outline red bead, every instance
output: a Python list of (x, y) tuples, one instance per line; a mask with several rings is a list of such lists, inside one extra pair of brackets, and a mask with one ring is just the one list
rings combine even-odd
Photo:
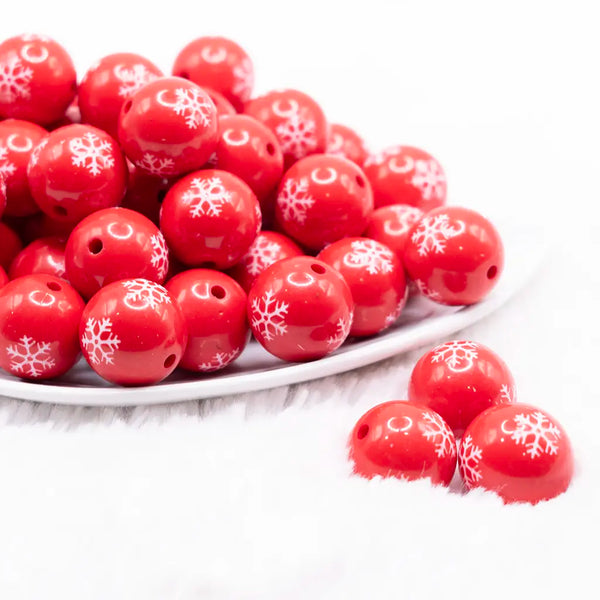
[(363, 139), (353, 130), (341, 124), (330, 124), (328, 136), (327, 140), (326, 153), (336, 156), (342, 157), (352, 161), (360, 167), (362, 167), (368, 155)]
[(456, 468), (456, 442), (451, 430), (440, 416), (428, 408), (401, 401), (391, 401), (376, 406), (364, 414), (357, 422), (349, 440), (350, 458), (354, 465), (354, 473), (370, 479), (376, 476), (399, 478), (410, 481), (429, 477), (432, 484), (448, 485), (452, 479)]
[(8, 271), (13, 260), (22, 249), (23, 247), (22, 243), (19, 237), (9, 226), (2, 222), (0, 222), (0, 266), (6, 271)]
[(355, 306), (354, 317), (350, 331), (350, 336), (366, 336), (375, 334), (393, 325), (400, 315), (406, 301), (406, 283), (403, 266), (400, 261), (388, 247), (373, 240), (362, 238), (346, 238), (331, 244), (319, 253), (317, 257), (334, 268), (344, 277), (350, 288)]
[(400, 147), (396, 146), (387, 149), (366, 159), (363, 167), (373, 189), (375, 208), (393, 204), (408, 204), (427, 211), (446, 204), (446, 179), (442, 168), (438, 161), (425, 151), (407, 146)]
[(410, 277), (424, 295), (437, 302), (448, 305), (469, 305), (477, 302), (486, 296), (496, 284), (503, 270), (504, 254), (501, 238), (493, 225), (477, 212), (464, 208), (452, 206), (438, 208), (428, 213), (412, 227), (408, 235), (404, 253), (404, 265)]
[(301, 244), (312, 250), (319, 250), (328, 244), (346, 237), (361, 235), (366, 227), (373, 208), (372, 192), (369, 184), (360, 168), (347, 159), (322, 154), (309, 157), (299, 161), (286, 172), (280, 184), (276, 204), (276, 219), (279, 226), (285, 233)]
[(161, 177), (165, 177), (183, 174), (202, 167), (208, 160), (215, 150), (218, 138), (216, 109), (209, 97), (200, 87), (193, 83), (180, 78), (166, 77), (155, 80), (137, 91), (123, 106), (120, 115), (118, 137), (124, 151), (131, 162), (150, 174)]
[(217, 117), (233, 115), (237, 114), (237, 112), (233, 105), (220, 93), (210, 88), (203, 86), (203, 89), (214, 103), (217, 113)]
[(176, 58), (172, 71), (173, 75), (187, 79), (203, 87), (210, 88), (223, 95), (238, 111), (250, 97), (254, 82), (254, 72), (252, 63), (246, 52), (236, 43), (226, 38), (220, 37), (201, 37), (191, 42), (183, 48)]
[(169, 375), (177, 366), (183, 354), (187, 339), (183, 316), (164, 287), (142, 278), (111, 283), (95, 294), (85, 307), (80, 326), (80, 340), (83, 354), (94, 371), (108, 381), (121, 385), (149, 385), (157, 383)]
[(40, 141), (47, 135), (46, 130), (39, 126), (29, 122), (13, 119), (9, 119), (0, 123), (0, 175), (4, 176), (6, 187), (6, 205), (5, 214), (11, 216), (27, 216), (39, 212), (39, 208), (32, 197), (30, 192), (27, 175), (27, 169), (31, 154)]
[(1, 266), (0, 268), (0, 288), (4, 287), (7, 283), (8, 283), (9, 279), (5, 271)]
[(222, 369), (230, 364), (241, 354), (249, 339), (249, 331), (246, 314), (247, 293), (230, 277), (217, 271), (206, 269), (194, 269), (178, 274), (169, 281), (166, 287), (173, 299), (178, 305), (185, 319), (188, 335), (188, 342), (179, 367), (195, 372), (210, 372)]
[(231, 268), (228, 272), (241, 286), (248, 293), (257, 277), (269, 267), (277, 261), (296, 256), (300, 256), (304, 254), (300, 247), (289, 238), (279, 233), (270, 231), (261, 231), (247, 251), (237, 264)]
[(48, 125), (61, 118), (74, 97), (77, 90), (76, 74), (73, 62), (63, 47), (48, 37), (30, 34), (26, 34), (5, 40), (0, 45), (0, 117), (21, 119), (44, 125)]
[(158, 283), (163, 283), (169, 270), (168, 250), (163, 235), (151, 221), (139, 213), (123, 208), (117, 207), (96, 212), (86, 218), (77, 225), (69, 237), (66, 248), (66, 271), (70, 282), (85, 298), (89, 298), (105, 285), (123, 279), (134, 278), (143, 278)]
[(13, 375), (27, 379), (49, 379), (66, 373), (75, 363), (79, 355), (78, 329), (84, 303), (74, 289), (64, 280), (46, 274), (35, 274), (18, 278), (5, 285), (0, 291), (0, 367)]
[(570, 442), (562, 426), (549, 414), (533, 406), (518, 403), (492, 407), (482, 413), (469, 425), (461, 442), (458, 454), (460, 473), (468, 489), (479, 487), (496, 492), (506, 503), (523, 502), (534, 504), (541, 501), (551, 499), (567, 490), (573, 475), (573, 456)]
[(125, 194), (127, 175), (125, 159), (116, 141), (103, 131), (88, 125), (70, 125), (51, 132), (37, 147), (31, 157), (28, 170), (29, 185), (33, 196), (40, 209), (53, 219), (73, 223), (100, 209), (118, 205)]
[(6, 186), (4, 174), (0, 173), (0, 219), (4, 212), (6, 206), (7, 200)]
[(33, 274), (48, 274), (57, 277), (64, 278), (65, 274), (65, 241), (57, 237), (48, 237), (36, 240), (27, 246), (16, 256), (11, 265), (9, 273), (11, 279), (15, 279), (22, 276)]
[(457, 437), (461, 436), (466, 428), (477, 415), (492, 406), (514, 402), (516, 397), (514, 380), (507, 366), (500, 357), (484, 345), (470, 341), (455, 340), (437, 346), (422, 356), (416, 364), (411, 375), (408, 394), (410, 401), (427, 406), (441, 415), (452, 429)]
[(116, 138), (118, 134), (118, 126), (119, 116), (122, 105), (138, 91), (141, 87), (163, 75), (159, 68), (147, 59), (137, 54), (125, 53), (119, 53), (104, 57), (94, 64), (86, 73), (79, 86), (78, 93), (78, 99), (82, 121), (104, 130)]
[(258, 276), (248, 295), (248, 314), (254, 337), (272, 354), (286, 361), (303, 361), (321, 358), (337, 349), (347, 338), (351, 326), (354, 306), (350, 289), (341, 275), (326, 263), (311, 257), (300, 256), (278, 261)]
[(189, 266), (204, 266), (208, 264), (218, 269), (226, 269), (238, 262), (248, 249), (260, 230), (261, 220), (259, 204), (252, 190), (240, 179), (234, 175), (223, 171), (210, 169), (192, 173), (178, 181), (167, 193), (161, 210), (160, 225), (170, 248), (179, 260)]
[(310, 96), (295, 90), (272, 91), (251, 101), (244, 107), (244, 112), (262, 122), (273, 131), (279, 142), (284, 158), (286, 169), (298, 160), (312, 154), (325, 152), (327, 143), (328, 128), (324, 114), (319, 105)]
[(129, 174), (126, 195), (122, 202), (121, 206), (140, 213), (157, 225), (159, 224), (159, 216), (163, 201), (169, 188), (173, 184), (173, 179), (163, 178), (151, 175), (127, 161)]

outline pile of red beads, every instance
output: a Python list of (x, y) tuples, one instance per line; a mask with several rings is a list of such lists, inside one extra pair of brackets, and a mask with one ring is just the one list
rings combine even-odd
[(149, 385), (161, 381), (178, 366), (194, 374), (227, 368), (243, 351), (251, 334), (272, 354), (286, 361), (315, 360), (334, 352), (350, 337), (374, 336), (396, 323), (412, 290), (444, 305), (466, 305), (480, 301), (499, 280), (503, 266), (503, 245), (493, 225), (473, 210), (446, 206), (446, 179), (439, 161), (423, 150), (405, 145), (370, 154), (360, 136), (346, 126), (329, 123), (317, 101), (297, 90), (274, 91), (252, 97), (254, 65), (244, 49), (222, 37), (200, 37), (181, 50), (168, 77), (146, 57), (125, 53), (106, 56), (90, 67), (78, 83), (72, 59), (58, 43), (42, 35), (22, 35), (0, 42), (0, 281), (0, 366), (11, 374), (35, 381), (63, 375), (75, 362), (80, 351), (97, 374), (117, 385)]

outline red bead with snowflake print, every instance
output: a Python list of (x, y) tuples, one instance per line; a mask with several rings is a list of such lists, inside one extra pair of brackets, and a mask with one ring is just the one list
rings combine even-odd
[(239, 284), (226, 274), (208, 269), (192, 269), (176, 275), (165, 286), (178, 305), (185, 319), (188, 335), (188, 342), (179, 366), (193, 372), (211, 372), (225, 368), (239, 356), (247, 344), (250, 334), (246, 313), (247, 296)]
[(348, 127), (340, 124), (330, 124), (329, 129), (325, 153), (342, 157), (352, 161), (361, 168), (369, 154), (365, 146), (363, 139), (354, 131)]
[(408, 403), (404, 401), (390, 401), (378, 405), (366, 412), (357, 422), (349, 440), (349, 456), (354, 465), (353, 470), (355, 474), (369, 479), (376, 476), (387, 477), (394, 477), (409, 481), (428, 477), (433, 485), (448, 485), (452, 479), (456, 468), (456, 443), (452, 431), (440, 416), (429, 408)]
[(146, 84), (164, 75), (159, 68), (147, 59), (139, 55), (130, 53), (119, 53), (104, 57), (97, 62), (87, 71), (79, 85), (78, 94), (78, 102), (82, 121), (104, 130), (116, 139), (118, 135), (118, 124), (120, 112), (122, 105)]
[(217, 113), (218, 117), (224, 116), (228, 116), (237, 114), (237, 112), (233, 105), (220, 93), (210, 88), (202, 86), (203, 89), (214, 103)]
[(66, 270), (69, 281), (85, 298), (89, 298), (105, 285), (119, 280), (133, 277), (147, 279), (157, 283), (163, 283), (167, 275), (169, 264), (167, 245), (161, 232), (151, 221), (139, 213), (120, 207), (98, 211), (82, 220), (74, 229), (69, 237), (66, 248)]
[(189, 266), (208, 266), (223, 270), (236, 264), (246, 252), (256, 237), (261, 227), (261, 215), (258, 200), (247, 184), (233, 174), (218, 170), (208, 169), (192, 173), (179, 180), (167, 193), (161, 210), (160, 225), (170, 249), (181, 262)]
[(363, 168), (373, 188), (374, 200), (376, 208), (392, 204), (406, 204), (414, 206), (424, 211), (428, 211), (445, 204), (447, 191), (445, 174), (439, 162), (428, 153), (420, 149), (407, 146), (396, 146), (387, 149), (377, 154), (371, 155), (365, 160)]
[(298, 160), (312, 154), (325, 152), (327, 144), (328, 128), (324, 113), (318, 104), (309, 96), (297, 90), (285, 90), (281, 91), (273, 91), (252, 100), (245, 105), (244, 112), (262, 122), (273, 131), (277, 138), (284, 156), (285, 165), (287, 169)]
[(25, 34), (0, 42), (0, 117), (21, 119), (44, 125), (48, 125), (60, 119), (75, 96), (77, 90), (76, 73), (72, 60), (64, 48), (55, 41), (45, 36), (30, 34)]
[(18, 377), (34, 380), (54, 378), (67, 372), (75, 363), (79, 355), (79, 344), (78, 329), (84, 303), (75, 290), (63, 279), (44, 274), (35, 274), (17, 278), (5, 285), (0, 291), (0, 368)]
[(146, 279), (130, 279), (108, 284), (96, 293), (87, 304), (82, 316), (80, 327), (80, 342), (84, 357), (95, 372), (108, 381), (120, 385), (150, 385), (160, 382), (176, 368), (183, 354), (187, 341), (187, 331), (182, 313), (165, 288)]
[(331, 244), (319, 253), (317, 257), (337, 270), (344, 277), (350, 288), (355, 305), (354, 318), (350, 332), (350, 336), (366, 336), (373, 335), (393, 325), (399, 317), (406, 302), (406, 281), (402, 264), (390, 249), (381, 243), (365, 238), (346, 238)]
[(65, 240), (57, 237), (49, 237), (36, 240), (25, 247), (15, 258), (12, 263), (9, 272), (10, 279), (15, 279), (19, 277), (36, 273), (53, 275), (57, 277), (64, 278), (65, 274)]
[(455, 206), (441, 207), (428, 213), (412, 227), (408, 234), (403, 257), (406, 270), (421, 292), (430, 299), (442, 304), (451, 305), (469, 305), (477, 302), (486, 296), (496, 284), (502, 272), (504, 263), (504, 253), (502, 241), (498, 232), (491, 222), (473, 210)]
[(321, 358), (339, 348), (348, 336), (352, 323), (354, 304), (349, 286), (340, 274), (326, 263), (311, 257), (301, 256), (278, 261), (257, 277), (248, 295), (248, 315), (253, 334), (257, 340), (268, 352), (286, 361), (307, 361)]
[(13, 260), (23, 248), (21, 240), (16, 232), (6, 224), (0, 220), (0, 266), (6, 271), (8, 271)]
[(286, 172), (279, 186), (275, 210), (276, 221), (281, 230), (302, 245), (312, 250), (320, 250), (328, 244), (343, 238), (361, 235), (366, 227), (373, 208), (372, 193), (368, 182), (359, 167), (347, 159), (321, 154), (308, 157), (299, 161)]
[(568, 436), (559, 422), (546, 412), (534, 406), (519, 403), (492, 407), (479, 415), (467, 428), (459, 446), (458, 457), (460, 474), (468, 490), (477, 487), (496, 492), (506, 504), (518, 502), (535, 504), (541, 501), (549, 500), (566, 491), (573, 476), (574, 464), (572, 449)]

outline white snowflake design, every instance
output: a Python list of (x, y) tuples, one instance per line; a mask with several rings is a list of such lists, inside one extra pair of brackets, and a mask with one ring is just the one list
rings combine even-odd
[(222, 369), (227, 366), (237, 358), (241, 353), (241, 348), (236, 348), (229, 352), (217, 352), (209, 361), (201, 363), (198, 367), (199, 370), (205, 372), (209, 372)]
[(418, 289), (421, 294), (434, 301), (439, 302), (441, 299), (441, 295), (436, 291), (430, 290), (426, 283), (420, 279), (416, 279), (414, 282)]
[(0, 102), (7, 104), (14, 102), (20, 98), (29, 99), (31, 91), (30, 85), (33, 75), (33, 70), (25, 65), (16, 53), (10, 52), (0, 64)]
[(506, 384), (502, 384), (500, 391), (500, 398), (503, 403), (514, 403), (514, 389), (510, 386)]
[(157, 75), (149, 71), (145, 65), (139, 63), (133, 65), (129, 68), (119, 64), (114, 67), (113, 72), (115, 76), (121, 83), (119, 87), (118, 96), (125, 98), (129, 98), (143, 86), (157, 79)]
[(354, 315), (352, 311), (346, 319), (342, 317), (337, 321), (335, 334), (328, 337), (327, 342), (328, 345), (332, 351), (341, 346), (348, 336), (351, 328)]
[(346, 254), (343, 259), (345, 264), (350, 267), (366, 267), (368, 274), (389, 273), (393, 271), (393, 254), (390, 250), (373, 240), (356, 240), (351, 243), (351, 247), (352, 251)]
[(387, 235), (396, 236), (400, 236), (408, 232), (408, 231), (423, 215), (423, 211), (415, 207), (404, 205), (392, 205), (388, 207), (393, 213), (394, 217), (384, 221), (383, 228)]
[(175, 91), (176, 101), (173, 103), (165, 101), (162, 97), (162, 92), (158, 94), (157, 99), (159, 103), (173, 110), (179, 116), (184, 117), (187, 127), (191, 129), (197, 129), (200, 125), (207, 127), (211, 125), (214, 106), (210, 100), (206, 97), (201, 97), (199, 91), (195, 89), (191, 89), (177, 88)]
[(401, 152), (401, 146), (392, 146), (374, 154), (369, 155), (364, 162), (364, 166), (367, 167), (373, 165), (381, 165), (385, 162), (390, 158), (397, 155)]
[(411, 241), (418, 245), (418, 255), (425, 256), (432, 252), (438, 254), (442, 254), (446, 251), (446, 241), (461, 234), (465, 231), (465, 223), (460, 220), (455, 220), (455, 225), (451, 225), (449, 216), (443, 213), (433, 216), (428, 216), (422, 219), (411, 237)]
[(431, 363), (445, 362), (449, 369), (454, 372), (462, 372), (466, 371), (472, 367), (475, 359), (478, 357), (477, 345), (473, 342), (465, 341), (452, 341), (438, 346), (433, 350), (433, 354), (431, 358)]
[(159, 279), (164, 279), (167, 274), (169, 265), (168, 250), (165, 239), (162, 233), (153, 234), (150, 240), (153, 248), (153, 252), (151, 258), (151, 263), (157, 270)]
[(426, 201), (443, 198), (446, 181), (445, 176), (438, 162), (433, 159), (426, 160), (418, 159), (414, 165), (414, 172), (411, 183), (420, 190), (423, 198)]
[(170, 158), (161, 158), (149, 152), (145, 152), (142, 157), (142, 160), (137, 164), (140, 168), (149, 173), (158, 177), (164, 177), (172, 174), (174, 165), (174, 161)]
[(241, 260), (246, 266), (247, 272), (251, 275), (255, 276), (261, 273), (274, 263), (280, 258), (281, 246), (277, 243), (269, 240), (263, 236), (259, 235), (252, 244), (247, 252)]
[(122, 284), (128, 291), (125, 297), (125, 303), (138, 303), (145, 307), (154, 309), (163, 304), (171, 304), (171, 298), (165, 288), (154, 282), (144, 279), (135, 279), (122, 282)]
[(285, 121), (279, 124), (276, 128), (277, 137), (284, 155), (290, 155), (297, 159), (303, 158), (316, 149), (318, 144), (316, 136), (316, 125), (315, 121), (300, 114), (300, 110), (294, 110), (289, 112)]
[(203, 215), (212, 216), (219, 216), (222, 211), (223, 205), (232, 203), (232, 193), (226, 189), (220, 177), (203, 178), (199, 177), (193, 179), (188, 190), (183, 195), (183, 200), (190, 203), (190, 209), (192, 217), (199, 217)]
[(293, 221), (299, 224), (304, 224), (306, 220), (308, 210), (314, 205), (315, 201), (308, 193), (309, 182), (307, 177), (304, 177), (299, 180), (288, 178), (277, 198), (277, 203), (282, 213), (284, 221)]
[(252, 63), (248, 57), (244, 57), (240, 63), (233, 68), (233, 75), (235, 80), (232, 89), (232, 93), (239, 97), (242, 102), (247, 101), (250, 97), (254, 82), (254, 75)]
[(426, 423), (426, 427), (422, 434), (428, 441), (432, 441), (435, 445), (435, 450), (436, 456), (442, 458), (446, 456), (455, 456), (456, 452), (456, 445), (454, 437), (450, 428), (443, 420), (440, 416), (434, 413), (426, 413), (423, 418)]
[(107, 140), (102, 140), (94, 133), (89, 132), (80, 137), (72, 139), (69, 143), (69, 148), (72, 154), (72, 162), (74, 166), (85, 168), (94, 176), (101, 174), (104, 170), (114, 166), (115, 161), (112, 152), (113, 148), (111, 142)]
[(81, 343), (88, 356), (88, 359), (92, 365), (97, 365), (104, 363), (108, 365), (113, 363), (114, 352), (119, 348), (121, 341), (119, 337), (112, 331), (113, 324), (110, 318), (97, 319), (91, 318), (87, 319), (84, 333), (81, 339)]
[(511, 431), (505, 429), (503, 424), (502, 428), (505, 433), (510, 433), (511, 438), (515, 441), (517, 445), (524, 445), (526, 449), (525, 452), (533, 459), (538, 457), (543, 454), (553, 455), (558, 453), (558, 442), (561, 436), (559, 428), (552, 423), (543, 413), (537, 411), (531, 414), (519, 414), (514, 417), (515, 429)]
[(274, 337), (287, 334), (287, 325), (284, 318), (288, 314), (289, 304), (285, 302), (276, 300), (273, 290), (268, 290), (261, 296), (254, 298), (252, 304), (252, 316), (251, 320), (252, 328), (267, 341), (271, 341)]
[(2, 144), (0, 144), (0, 175), (7, 179), (16, 172), (16, 167), (13, 163), (8, 160), (8, 149)]
[(483, 477), (479, 469), (479, 463), (482, 457), (482, 449), (475, 445), (474, 446), (471, 435), (467, 435), (462, 441), (459, 447), (458, 458), (460, 475), (469, 488), (474, 487), (478, 481)]
[(45, 375), (55, 365), (55, 361), (50, 355), (51, 343), (47, 342), (39, 342), (30, 337), (25, 335), (20, 338), (17, 344), (11, 345), (7, 347), (7, 354), (12, 360), (9, 367), (16, 373), (31, 377), (40, 377)]

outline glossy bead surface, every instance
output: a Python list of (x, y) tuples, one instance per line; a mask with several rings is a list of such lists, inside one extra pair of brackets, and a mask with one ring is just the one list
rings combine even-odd
[(238, 262), (248, 249), (260, 230), (261, 220), (259, 204), (254, 194), (247, 184), (234, 175), (220, 170), (207, 169), (193, 173), (179, 180), (168, 192), (163, 202), (160, 219), (160, 226), (170, 248), (180, 261), (189, 266), (205, 266), (209, 263), (218, 269), (226, 269)]
[(0, 117), (20, 119), (44, 125), (48, 125), (61, 118), (74, 97), (77, 90), (76, 74), (73, 62), (63, 47), (49, 37), (32, 34), (25, 34), (0, 42)]
[(220, 93), (210, 88), (202, 86), (204, 90), (213, 102), (215, 106), (218, 117), (225, 116), (233, 115), (237, 114), (237, 112), (233, 105)]
[(83, 220), (77, 225), (69, 236), (66, 248), (66, 270), (69, 280), (84, 298), (89, 298), (105, 285), (122, 279), (135, 278), (147, 279), (157, 283), (163, 283), (167, 274), (169, 265), (168, 250), (163, 235), (151, 221), (139, 213), (124, 208), (118, 207), (96, 212)]
[(329, 244), (345, 237), (360, 236), (366, 227), (373, 208), (373, 202), (371, 188), (360, 168), (350, 161), (343, 158), (321, 154), (308, 157), (295, 163), (285, 174), (279, 186), (276, 203), (275, 214), (278, 225), (285, 233), (304, 246), (313, 250), (319, 250)]
[(417, 148), (406, 146), (395, 146), (368, 157), (364, 163), (364, 170), (373, 188), (375, 208), (393, 204), (406, 204), (414, 206), (424, 211), (428, 211), (445, 204), (447, 192), (446, 179), (444, 172), (438, 161), (425, 151)]
[(84, 302), (72, 287), (64, 280), (46, 274), (35, 274), (18, 278), (5, 285), (0, 291), (0, 367), (18, 377), (35, 380), (57, 377), (67, 372), (74, 364), (79, 354), (79, 343), (78, 330), (80, 318), (84, 307)]
[(0, 288), (1, 288), (8, 283), (9, 279), (5, 271), (1, 266), (0, 269)]
[(432, 484), (448, 485), (452, 479), (456, 468), (456, 442), (451, 430), (440, 416), (428, 408), (401, 401), (392, 401), (380, 404), (366, 412), (357, 422), (349, 440), (349, 456), (354, 465), (354, 473), (367, 478), (380, 477), (394, 477), (409, 481), (428, 477)]
[(6, 186), (4, 174), (0, 173), (0, 219), (3, 214), (6, 207), (7, 199)]
[(504, 263), (504, 253), (502, 241), (493, 224), (477, 212), (464, 208), (452, 206), (438, 208), (428, 213), (411, 228), (407, 238), (403, 257), (406, 270), (421, 292), (432, 300), (442, 304), (453, 305), (469, 305), (477, 302), (486, 296), (500, 279)]
[(351, 326), (354, 306), (350, 289), (341, 275), (326, 263), (311, 257), (301, 256), (278, 261), (258, 276), (248, 295), (248, 315), (253, 334), (257, 340), (270, 353), (286, 361), (303, 361), (321, 358), (337, 349), (347, 338)]
[(23, 247), (21, 240), (18, 235), (13, 229), (3, 222), (0, 221), (0, 266), (6, 271), (8, 271), (13, 260), (22, 249)]
[(83, 313), (80, 326), (80, 341), (83, 354), (94, 371), (108, 381), (121, 385), (149, 385), (157, 383), (166, 377), (175, 369), (183, 354), (187, 340), (184, 317), (164, 287), (144, 279), (133, 279), (111, 283), (97, 292), (88, 303)]
[(39, 239), (29, 244), (16, 256), (11, 265), (9, 272), (10, 279), (15, 279), (22, 276), (33, 274), (47, 274), (64, 279), (65, 273), (65, 241), (57, 237), (48, 237)]
[(340, 124), (330, 124), (325, 153), (342, 157), (352, 161), (360, 167), (362, 167), (368, 155), (368, 153), (363, 140), (355, 131), (350, 128)]
[(574, 466), (572, 449), (568, 436), (559, 422), (546, 412), (530, 405), (517, 403), (492, 407), (479, 415), (468, 427), (459, 447), (458, 456), (460, 473), (467, 489), (479, 487), (496, 492), (505, 503), (524, 502), (534, 504), (538, 502), (551, 499), (567, 490), (573, 475)]

